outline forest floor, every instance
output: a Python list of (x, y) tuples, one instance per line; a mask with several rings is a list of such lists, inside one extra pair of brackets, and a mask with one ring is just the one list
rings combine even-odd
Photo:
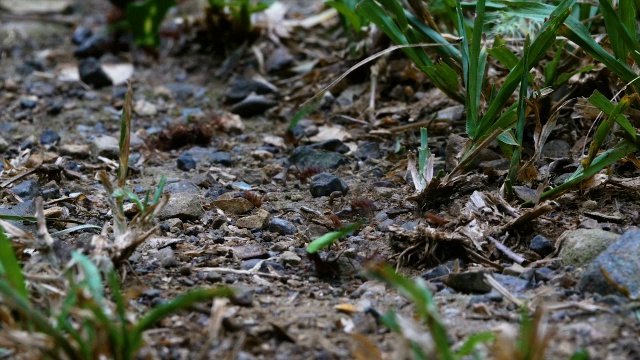
[[(129, 303), (135, 317), (191, 289), (227, 284), (241, 292), (230, 303), (203, 304), (171, 316), (146, 333), (142, 354), (154, 358), (278, 359), (411, 358), (406, 338), (381, 325), (379, 317), (390, 309), (411, 318), (413, 305), (394, 289), (364, 275), (367, 262), (385, 261), (408, 277), (427, 279), (453, 345), (473, 334), (489, 330), (514, 335), (521, 324), (518, 306), (476, 276), (455, 280), (457, 275), (490, 273), (512, 295), (532, 308), (546, 307), (544, 331), (552, 335), (545, 359), (566, 359), (582, 348), (594, 359), (640, 359), (640, 323), (632, 303), (624, 295), (600, 295), (582, 291), (580, 278), (595, 255), (586, 253), (584, 259), (564, 259), (561, 244), (570, 235), (595, 238), (597, 252), (637, 223), (640, 211), (638, 188), (608, 180), (582, 187), (541, 205), (548, 207), (530, 220), (508, 224), (530, 210), (519, 207), (521, 200), (507, 202), (498, 194), (509, 164), (496, 144), (481, 152), (467, 170), (462, 183), (437, 196), (422, 210), (410, 199), (416, 191), (405, 175), (407, 152), (418, 150), (420, 124), (429, 128), (429, 145), (436, 158), (435, 168), (449, 170), (465, 140), (464, 108), (433, 88), (400, 52), (358, 69), (343, 80), (287, 135), (287, 127), (302, 103), (357, 62), (348, 58), (348, 40), (340, 34), (338, 19), (334, 17), (309, 27), (274, 24), (255, 41), (223, 51), (198, 49), (189, 38), (165, 36), (157, 60), (138, 49), (103, 55), (99, 62), (117, 77), (132, 80), (134, 99), (129, 187), (142, 196), (165, 176), (171, 200), (157, 221), (161, 228), (134, 253), (124, 266), (123, 290), (138, 294)], [(120, 117), (127, 85), (123, 82), (96, 89), (75, 79), (77, 64), (71, 39), (76, 28), (103, 30), (109, 2), (93, 0), (76, 3), (74, 12), (42, 16), (0, 13), (0, 133), (5, 170), (0, 179), (0, 214), (33, 216), (35, 196), (43, 196), (47, 214), (100, 226), (112, 220), (97, 171), (116, 174)], [(590, 126), (572, 118), (572, 109), (566, 109), (549, 139), (536, 166), (546, 169), (552, 185), (576, 169)], [(305, 247), (316, 237), (363, 218), (365, 225), (311, 261)], [(298, 1), (287, 9), (287, 19), (309, 19), (325, 10), (321, 1)], [(85, 249), (95, 232), (89, 229), (59, 236), (67, 249)], [(633, 164), (625, 163), (612, 170), (617, 178), (632, 179), (639, 175)], [(372, 64), (379, 68), (373, 109), (370, 101)], [(519, 187), (522, 200), (535, 197), (536, 188)], [(57, 177), (43, 171), (47, 164), (59, 165)], [(36, 233), (35, 224), (14, 222), (28, 232)], [(69, 227), (66, 223), (52, 222), (50, 232)], [(413, 336), (424, 338), (425, 331), (415, 328)], [(512, 250), (507, 256), (498, 243)], [(340, 178), (327, 184), (321, 178)], [(472, 222), (481, 236), (473, 235)]]

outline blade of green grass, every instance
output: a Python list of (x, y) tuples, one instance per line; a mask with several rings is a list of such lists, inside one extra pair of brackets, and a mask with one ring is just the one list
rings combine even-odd
[(336, 231), (325, 234), (319, 237), (310, 243), (307, 247), (307, 253), (315, 253), (324, 248), (332, 244), (336, 241), (350, 233), (358, 229), (363, 223), (360, 221), (353, 224), (344, 227)]
[(124, 105), (122, 111), (120, 123), (119, 156), (118, 179), (118, 185), (121, 189), (125, 186), (128, 170), (128, 166), (130, 150), (130, 136), (131, 126), (132, 110), (133, 106), (132, 101), (132, 90), (131, 83), (129, 80)]
[(72, 259), (80, 266), (84, 273), (84, 280), (86, 283), (91, 295), (95, 299), (99, 306), (104, 307), (104, 288), (102, 283), (100, 271), (94, 263), (86, 256), (74, 250), (71, 255)]
[(540, 32), (530, 46), (530, 55), (526, 64), (522, 58), (507, 76), (502, 87), (480, 121), (476, 135), (476, 142), (489, 134), (495, 119), (508, 101), (511, 96), (520, 83), (523, 72), (527, 72), (545, 56), (547, 50), (554, 42), (558, 31), (562, 25), (568, 18), (570, 11), (568, 7), (573, 4), (577, 0), (563, 0), (554, 11), (549, 21), (544, 24)]
[[(595, 106), (609, 116), (611, 116), (615, 108), (614, 104), (602, 94), (598, 90), (594, 90), (594, 92), (588, 100), (591, 104)], [(621, 113), (615, 120), (626, 132), (630, 137), (632, 141), (636, 141), (637, 136), (636, 131), (634, 127), (628, 119)]]
[[(524, 132), (526, 119), (526, 102), (528, 89), (529, 71), (523, 72), (522, 77), (519, 97), (517, 105), (518, 119), (515, 131), (516, 139), (517, 144), (513, 150), (513, 154), (508, 175), (508, 179), (506, 188), (511, 195), (512, 191), (512, 187), (515, 183), (517, 179), (519, 165), (520, 163), (523, 145)], [(523, 52), (523, 58), (524, 63), (528, 63), (528, 59), (531, 41), (529, 35), (526, 36)]]
[(614, 123), (621, 114), (623, 112), (631, 106), (632, 100), (625, 95), (614, 108), (609, 116), (603, 121), (600, 124), (597, 128), (589, 148), (589, 156), (583, 160), (582, 165), (585, 169), (590, 167), (590, 165), (604, 143), (608, 134), (610, 133)]
[(4, 233), (4, 229), (0, 225), (0, 274), (4, 277), (14, 290), (16, 294), (24, 300), (28, 302), (29, 296), (27, 289), (25, 278), (11, 243)]

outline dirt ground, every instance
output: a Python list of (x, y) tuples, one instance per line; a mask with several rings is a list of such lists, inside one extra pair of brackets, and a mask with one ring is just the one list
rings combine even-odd
[[(454, 239), (467, 224), (461, 218), (473, 193), (497, 194), (504, 179), (504, 161), (497, 146), (490, 146), (469, 169), (462, 182), (421, 208), (407, 198), (416, 194), (413, 185), (405, 180), (407, 152), (419, 147), (418, 127), (410, 124), (430, 119), (430, 147), (436, 158), (436, 169), (450, 169), (446, 163), (465, 139), (463, 109), (436, 90), (398, 53), (386, 58), (386, 71), (378, 77), (375, 110), (368, 111), (371, 85), (369, 64), (346, 78), (297, 126), (294, 142), (287, 141), (287, 125), (302, 103), (356, 62), (348, 59), (347, 40), (340, 36), (337, 18), (309, 28), (291, 28), (289, 38), (263, 34), (242, 53), (198, 48), (189, 40), (164, 37), (157, 60), (139, 49), (104, 55), (102, 63), (133, 64), (134, 113), (130, 188), (141, 194), (157, 185), (161, 175), (167, 176), (170, 196), (197, 198), (203, 210), (196, 217), (184, 215), (157, 220), (161, 230), (138, 249), (125, 266), (124, 290), (138, 292), (128, 305), (137, 316), (189, 289), (227, 284), (241, 292), (233, 301), (204, 304), (166, 319), (147, 334), (140, 358), (280, 359), (411, 358), (406, 339), (382, 326), (378, 318), (390, 309), (412, 318), (412, 305), (393, 289), (367, 277), (362, 270), (368, 261), (385, 261), (409, 277), (429, 276), (441, 262), (465, 270), (489, 269), (520, 301), (548, 308), (546, 327), (553, 335), (545, 359), (566, 359), (579, 349), (586, 349), (592, 359), (640, 359), (640, 321), (629, 315), (630, 303), (622, 296), (595, 296), (581, 293), (575, 286), (583, 268), (563, 265), (556, 253), (543, 257), (528, 249), (532, 238), (539, 234), (555, 242), (563, 232), (580, 228), (602, 229), (619, 234), (638, 223), (638, 193), (611, 184), (578, 189), (549, 203), (549, 212), (493, 236), (526, 259), (523, 271), (538, 274), (528, 280), (499, 273), (514, 262), (486, 240), (477, 251), (487, 261), (479, 261)], [(114, 163), (90, 154), (96, 136), (118, 137), (125, 84), (97, 88), (59, 78), (66, 69), (75, 67), (71, 37), (77, 26), (102, 29), (109, 3), (93, 0), (76, 4), (72, 13), (34, 17), (3, 14), (0, 65), (0, 134), (9, 145), (2, 156), (10, 162), (26, 146), (45, 164), (64, 158), (62, 177), (46, 179), (38, 171), (2, 186), (2, 208), (12, 208), (22, 200), (8, 191), (22, 181), (37, 180), (39, 194), (45, 195), (46, 207), (62, 206), (64, 217), (101, 226), (111, 218), (97, 174), (100, 169), (115, 175)], [(468, 335), (483, 331), (511, 331), (519, 327), (518, 307), (499, 294), (467, 294), (433, 278), (430, 284), (451, 341), (459, 345)], [(276, 106), (241, 119), (242, 127), (226, 127), (233, 105), (224, 100), (235, 82), (261, 73), (265, 66), (272, 68), (261, 75), (279, 91), (264, 96)], [(550, 138), (568, 170), (582, 148), (588, 125), (572, 119), (568, 109)], [(351, 223), (364, 218), (364, 226), (321, 255), (329, 269), (321, 273), (305, 252), (309, 242), (342, 224)], [(310, 190), (313, 175), (324, 170), (342, 179), (349, 190), (315, 198)], [(490, 213), (484, 213), (483, 226), (498, 228), (513, 218), (499, 200), (486, 199)], [(330, 157), (324, 152), (296, 162), (295, 148), (319, 143), (341, 158), (334, 167), (315, 164)], [(297, 1), (287, 16), (301, 18), (319, 14), (324, 9), (319, 1)], [(189, 128), (188, 134), (214, 124), (211, 140), (197, 146), (176, 129), (176, 123)], [(222, 209), (222, 200), (243, 205), (246, 190), (261, 198), (261, 206), (244, 210)], [(71, 248), (83, 247), (94, 233), (83, 230), (60, 237)], [(187, 171), (178, 168), (178, 158), (188, 152), (196, 159), (196, 167)], [(44, 130), (52, 130), (61, 137), (52, 147), (40, 144)], [(438, 248), (427, 255), (430, 228), (442, 235)], [(638, 176), (632, 164), (622, 164), (613, 169), (617, 175)], [(286, 49), (291, 59), (281, 66), (282, 57), (272, 55), (277, 48)], [(75, 193), (84, 194), (84, 201), (53, 201)], [(552, 155), (535, 163), (540, 169), (553, 163)], [(65, 145), (83, 145), (77, 153), (62, 149)], [(163, 135), (187, 139), (183, 141), (156, 140)], [(510, 204), (515, 212), (525, 212), (514, 199)], [(593, 212), (624, 217), (584, 215)], [(235, 61), (225, 62), (232, 54), (239, 55)], [(334, 149), (346, 145), (344, 155)], [(242, 225), (257, 220), (258, 227)], [(340, 138), (338, 144), (321, 142)], [(179, 11), (188, 12), (189, 1)]]

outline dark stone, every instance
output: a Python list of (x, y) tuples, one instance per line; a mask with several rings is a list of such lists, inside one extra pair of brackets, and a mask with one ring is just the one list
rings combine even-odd
[(177, 168), (184, 171), (188, 171), (196, 168), (198, 166), (197, 165), (196, 161), (190, 153), (186, 152), (185, 151), (177, 160)]
[(45, 130), (41, 135), (40, 139), (40, 143), (43, 145), (49, 145), (54, 144), (60, 141), (60, 137), (58, 133), (52, 130)]
[(206, 273), (206, 275), (205, 280), (210, 283), (218, 283), (223, 281), (223, 276), (218, 273), (214, 271), (210, 271)]
[(268, 230), (274, 232), (278, 233), (282, 235), (294, 235), (297, 231), (297, 230), (294, 224), (287, 220), (279, 218), (272, 218), (269, 224)]
[(341, 192), (344, 196), (348, 192), (349, 188), (347, 184), (343, 180), (336, 176), (325, 172), (316, 175), (313, 177), (309, 186), (310, 191), (313, 197), (328, 196), (332, 193), (336, 191)]
[(253, 301), (253, 297), (254, 291), (247, 287), (242, 286), (240, 287), (234, 287), (234, 295), (230, 299), (231, 304), (239, 306), (249, 307), (252, 306)]
[(91, 57), (84, 60), (79, 63), (79, 72), (81, 80), (85, 83), (95, 88), (100, 88), (112, 85), (112, 81), (106, 73), (104, 72), (99, 63), (95, 58)]
[(549, 239), (541, 235), (537, 235), (530, 241), (529, 248), (541, 256), (544, 257), (553, 253), (556, 249), (554, 243)]
[(215, 200), (221, 195), (230, 191), (221, 184), (217, 183), (215, 183), (210, 186), (208, 190), (206, 191), (205, 196), (213, 200)]
[(453, 261), (449, 261), (448, 263), (442, 264), (439, 265), (426, 271), (426, 272), (422, 274), (422, 278), (426, 280), (429, 280), (441, 277), (446, 275), (453, 271), (454, 263)]
[(37, 101), (31, 100), (33, 99), (24, 98), (20, 100), (20, 104), (23, 109), (32, 109), (36, 107), (37, 105)]
[(233, 105), (230, 112), (240, 115), (242, 117), (249, 117), (263, 114), (267, 110), (277, 105), (276, 101), (266, 97), (262, 95), (251, 94), (243, 100)]
[(42, 196), (45, 201), (48, 200), (56, 199), (60, 197), (60, 190), (57, 188), (47, 188), (49, 189), (44, 189), (42, 192)]
[(231, 166), (233, 162), (232, 163), (232, 158), (231, 153), (227, 152), (214, 152), (208, 159), (211, 163), (220, 164), (224, 166)]
[(72, 41), (75, 45), (79, 45), (83, 43), (89, 38), (93, 35), (93, 33), (91, 29), (84, 27), (80, 26), (75, 29), (75, 30), (72, 35)]
[(478, 293), (483, 294), (491, 292), (492, 287), (485, 282), (484, 279), (485, 274), (490, 273), (488, 270), (480, 270), (478, 271), (470, 271), (462, 273), (450, 273), (443, 281), (446, 285), (459, 292), (466, 293)]
[(314, 149), (319, 149), (344, 154), (350, 151), (348, 146), (344, 144), (341, 140), (337, 139), (332, 139), (319, 142), (308, 146)]
[(544, 144), (544, 145), (540, 154), (544, 157), (556, 159), (561, 158), (565, 158), (569, 156), (569, 152), (571, 148), (570, 144), (563, 140), (551, 140)]
[(361, 144), (360, 144), (354, 154), (355, 157), (361, 160), (364, 160), (368, 158), (378, 159), (383, 156), (379, 143), (375, 142), (366, 142)]
[(578, 287), (582, 292), (598, 293), (604, 295), (621, 293), (631, 299), (635, 300), (640, 299), (640, 259), (640, 229), (634, 228), (626, 232), (616, 241), (610, 245), (588, 266), (579, 282)]
[(544, 282), (550, 281), (553, 276), (553, 270), (549, 268), (545, 267), (541, 267), (543, 268), (538, 268), (535, 270), (535, 274), (536, 280)]
[(34, 144), (30, 139), (25, 139), (20, 145), (20, 150), (29, 149), (33, 148)]
[(12, 192), (17, 196), (23, 199), (31, 199), (37, 197), (39, 192), (39, 188), (36, 181), (32, 180), (28, 180), (20, 183), (12, 188)]
[(61, 112), (63, 108), (63, 104), (60, 102), (56, 101), (50, 103), (47, 108), (47, 113), (50, 115), (57, 115)]
[(79, 59), (92, 58), (99, 58), (106, 53), (107, 48), (109, 41), (105, 36), (98, 34), (91, 36), (87, 38), (75, 49), (73, 53), (75, 57)]
[(334, 152), (316, 149), (309, 146), (300, 146), (295, 149), (289, 158), (290, 162), (294, 164), (301, 169), (306, 169), (312, 167), (318, 167), (326, 169), (336, 169), (341, 165), (348, 164), (348, 159), (344, 156), (338, 153)]
[(261, 79), (248, 79), (237, 77), (233, 81), (226, 94), (226, 101), (230, 103), (236, 103), (244, 99), (252, 93), (261, 94), (278, 93), (277, 87), (265, 80)]
[(26, 91), (29, 94), (34, 95), (40, 98), (45, 97), (49, 97), (53, 95), (56, 90), (56, 86), (50, 83), (39, 81), (35, 81), (25, 85)]

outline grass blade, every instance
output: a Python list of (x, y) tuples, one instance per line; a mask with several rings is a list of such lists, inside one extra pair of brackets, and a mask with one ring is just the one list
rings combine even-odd
[(316, 239), (310, 243), (307, 247), (307, 253), (315, 253), (324, 248), (332, 244), (336, 241), (359, 228), (363, 223), (360, 221), (353, 224), (344, 227), (337, 231), (328, 233), (321, 236)]
[(24, 300), (28, 301), (29, 297), (24, 276), (22, 270), (10, 241), (6, 236), (2, 227), (0, 225), (0, 273), (7, 281), (9, 285), (13, 288), (15, 293)]
[[(526, 103), (528, 87), (529, 72), (527, 71), (522, 74), (519, 98), (517, 107), (518, 119), (515, 131), (517, 145), (515, 146), (508, 175), (508, 181), (506, 182), (506, 186), (508, 193), (512, 193), (512, 189), (511, 186), (517, 181), (518, 169), (521, 158), (523, 142), (526, 117)], [(530, 46), (530, 37), (527, 35), (524, 46), (523, 55), (523, 59), (524, 63), (528, 63), (528, 59)]]
[(119, 148), (120, 152), (119, 156), (118, 179), (118, 186), (121, 188), (125, 186), (128, 169), (129, 156), (130, 152), (130, 141), (131, 121), (133, 104), (132, 106), (132, 90), (131, 83), (129, 80), (128, 85), (128, 89), (125, 96), (125, 100), (122, 112), (120, 124), (120, 131)]

